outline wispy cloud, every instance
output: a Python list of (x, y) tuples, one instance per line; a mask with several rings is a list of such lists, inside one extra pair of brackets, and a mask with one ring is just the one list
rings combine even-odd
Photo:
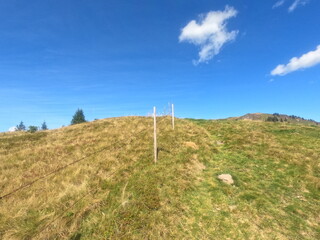
[(294, 0), (294, 1), (290, 6), (288, 9), (289, 12), (293, 12), (299, 5), (306, 5), (308, 1), (309, 0)]
[(285, 3), (285, 0), (280, 0), (278, 1), (274, 4), (272, 8), (275, 9), (273, 8), (277, 8), (281, 6)]
[(288, 64), (285, 65), (283, 64), (278, 65), (275, 69), (271, 71), (271, 75), (278, 75), (282, 76), (287, 74), (298, 70), (307, 68), (320, 64), (320, 45), (318, 45), (316, 50), (308, 52), (309, 53), (304, 54), (300, 57), (295, 57), (290, 60)]
[[(293, 12), (297, 7), (301, 5), (302, 6), (306, 5), (309, 1), (310, 0), (291, 0), (290, 3), (291, 1), (289, 8), (288, 7), (288, 12)], [(275, 3), (272, 8), (274, 9), (280, 7), (284, 5), (284, 3), (288, 0), (279, 0), (276, 2)]]
[(224, 11), (211, 11), (204, 15), (202, 15), (199, 21), (193, 20), (188, 23), (181, 31), (179, 38), (180, 42), (186, 41), (200, 47), (199, 58), (198, 60), (193, 62), (196, 64), (203, 62), (207, 62), (220, 52), (221, 49), (224, 44), (235, 39), (239, 31), (234, 31), (228, 32), (226, 25), (226, 21), (231, 18), (237, 16), (237, 11), (232, 7), (226, 6)]

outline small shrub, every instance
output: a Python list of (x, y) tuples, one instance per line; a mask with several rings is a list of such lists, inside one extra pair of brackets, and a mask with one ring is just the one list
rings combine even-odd
[(28, 132), (33, 133), (37, 131), (38, 131), (38, 127), (36, 126), (29, 126), (28, 128)]

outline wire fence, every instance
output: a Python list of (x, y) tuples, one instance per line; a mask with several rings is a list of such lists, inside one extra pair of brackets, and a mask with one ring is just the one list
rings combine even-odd
[[(15, 193), (24, 189), (34, 184), (39, 181), (44, 179), (52, 175), (54, 175), (67, 168), (77, 163), (85, 160), (89, 158), (90, 157), (107, 150), (120, 142), (122, 141), (118, 141), (116, 142), (115, 142), (111, 145), (106, 146), (85, 156), (81, 158), (75, 160), (65, 165), (51, 171), (37, 178), (32, 181), (13, 190), (12, 191), (1, 196), (0, 195), (0, 200), (8, 197)], [(145, 131), (145, 130), (146, 129), (142, 130)]]
[[(77, 163), (85, 160), (95, 155), (104, 151), (108, 150), (115, 145), (116, 145), (123, 141), (122, 140), (118, 140), (118, 141), (112, 143), (112, 145), (109, 145), (102, 148), (98, 150), (88, 154), (85, 156), (75, 160), (63, 166), (57, 168), (29, 182), (1, 196), (0, 195), (0, 200), (7, 198), (15, 193), (33, 185), (34, 184), (39, 181), (47, 178), (58, 173), (67, 168)], [(137, 133), (135, 134), (137, 135), (143, 132), (144, 131), (148, 131), (148, 129), (143, 129)], [(161, 121), (165, 120), (165, 117), (158, 122), (159, 125), (161, 122)], [(69, 156), (71, 155), (70, 153)]]
[[(81, 196), (71, 205), (67, 208), (65, 209), (52, 220), (43, 226), (39, 232), (35, 233), (36, 234), (32, 237), (35, 237), (42, 233), (47, 229), (54, 223), (58, 220), (64, 217), (65, 213), (68, 211), (69, 211), (79, 203), (80, 203), (80, 201), (86, 198), (92, 194), (93, 192), (93, 197), (98, 191), (98, 189), (91, 189), (90, 191), (86, 193)], [(119, 169), (112, 171), (109, 175), (107, 179), (109, 179), (116, 174), (119, 170)], [(135, 134), (136, 135), (138, 135), (144, 132), (150, 131), (147, 129), (142, 129), (142, 130)], [(118, 148), (118, 150), (122, 148), (126, 145), (132, 143), (134, 139), (132, 137), (131, 140), (126, 144)], [(163, 118), (157, 123), (160, 124), (167, 119), (166, 118)], [(93, 204), (88, 204), (91, 205)]]
[[(59, 167), (53, 170), (48, 172), (41, 176), (11, 191), (4, 194), (4, 195), (0, 196), (0, 200), (4, 200), (4, 199), (8, 198), (16, 193), (21, 191), (31, 186), (40, 181), (56, 175), (69, 167), (86, 160), (112, 148), (113, 151), (116, 145), (117, 146), (117, 150), (120, 150), (126, 146), (131, 144), (136, 138), (135, 137), (143, 133), (152, 133), (152, 127), (147, 127), (133, 134), (129, 137), (129, 141), (118, 140), (110, 144), (88, 154), (80, 158), (74, 160), (69, 163)], [(96, 188), (93, 188), (75, 200), (71, 205), (64, 209), (55, 217), (50, 221), (43, 226), (40, 230), (35, 233), (33, 237), (40, 235), (42, 233), (58, 220), (64, 217), (65, 213), (73, 208), (78, 204), (84, 199), (91, 195), (95, 195), (100, 190)], [(115, 175), (119, 170), (119, 169), (109, 172), (107, 180)], [(159, 125), (167, 119), (165, 115), (162, 115), (157, 123)], [(68, 156), (72, 155), (70, 153)]]

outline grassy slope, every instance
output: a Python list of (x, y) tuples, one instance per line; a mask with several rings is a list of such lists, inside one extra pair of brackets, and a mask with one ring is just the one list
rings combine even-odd
[[(155, 165), (152, 161), (153, 157), (152, 132), (152, 118), (127, 117), (102, 120), (56, 130), (32, 134), (24, 133), (0, 134), (0, 194), (2, 195), (50, 171), (109, 145), (105, 151), (100, 152), (0, 201), (0, 239), (180, 239), (316, 239), (320, 237), (319, 221), (320, 153), (320, 128), (288, 124), (225, 120), (221, 121), (196, 121), (178, 120), (175, 132), (170, 129), (170, 120), (165, 118), (159, 119), (159, 162)], [(235, 179), (235, 186), (229, 186), (219, 182), (216, 177), (221, 173), (231, 173)]]
[[(219, 153), (208, 163), (205, 173), (205, 180), (200, 183), (198, 190), (193, 194), (198, 196), (198, 201), (190, 203), (198, 214), (198, 225), (205, 225), (209, 235), (214, 238), (222, 235), (224, 239), (320, 239), (320, 233), (320, 153), (320, 127), (299, 125), (247, 121), (199, 121), (197, 123), (207, 129), (220, 144)], [(236, 180), (235, 187), (226, 186), (217, 182), (214, 178), (218, 173), (231, 173)], [(208, 211), (211, 207), (212, 211)]]

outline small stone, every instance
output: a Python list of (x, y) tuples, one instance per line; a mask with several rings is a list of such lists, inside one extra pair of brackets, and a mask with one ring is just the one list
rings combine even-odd
[(218, 176), (218, 180), (219, 179), (225, 183), (229, 185), (235, 184), (234, 183), (234, 181), (231, 175), (229, 174), (222, 174)]

